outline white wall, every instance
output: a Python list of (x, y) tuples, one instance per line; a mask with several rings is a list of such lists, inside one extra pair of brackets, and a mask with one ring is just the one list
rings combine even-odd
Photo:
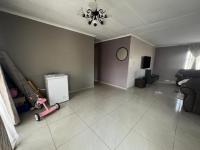
[(134, 37), (131, 37), (131, 43), (129, 55), (128, 75), (127, 86), (128, 88), (133, 86), (134, 85), (134, 81), (135, 79), (140, 77), (144, 77), (145, 73), (145, 70), (143, 69), (141, 69), (141, 60), (142, 56), (150, 56), (151, 58), (151, 65), (150, 69), (154, 69), (153, 68), (155, 53), (155, 47), (152, 46)]

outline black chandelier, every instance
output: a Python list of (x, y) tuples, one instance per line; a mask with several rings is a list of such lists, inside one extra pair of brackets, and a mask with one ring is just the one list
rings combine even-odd
[(109, 18), (108, 17), (105, 10), (101, 9), (98, 9), (97, 6), (96, 0), (93, 1), (95, 2), (90, 2), (89, 5), (90, 8), (86, 10), (86, 11), (85, 13), (82, 8), (82, 12), (82, 17), (86, 18), (88, 21), (88, 23), (89, 25), (94, 24), (92, 25), (96, 27), (98, 23), (98, 22), (102, 25), (103, 25), (105, 21), (104, 20), (105, 18)]

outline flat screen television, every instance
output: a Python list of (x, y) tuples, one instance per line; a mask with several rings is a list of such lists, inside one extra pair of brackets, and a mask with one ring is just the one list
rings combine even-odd
[(151, 61), (151, 57), (149, 56), (142, 56), (141, 65), (142, 70), (143, 69), (150, 68)]

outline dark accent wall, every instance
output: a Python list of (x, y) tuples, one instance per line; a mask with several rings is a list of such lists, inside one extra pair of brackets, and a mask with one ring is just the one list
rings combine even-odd
[(188, 46), (175, 46), (171, 47), (168, 47), (156, 48), (155, 62), (154, 65), (154, 73), (159, 74), (160, 76), (160, 80), (164, 81), (165, 80), (175, 81), (175, 76), (176, 72), (180, 69), (183, 69), (185, 64), (186, 54), (187, 54)]
[(123, 37), (125, 38), (121, 38), (104, 42), (96, 44), (95, 47), (95, 53), (99, 56), (95, 56), (98, 58), (98, 68), (100, 69), (96, 69), (97, 72), (96, 79), (104, 83), (109, 84), (123, 88), (127, 88), (127, 82), (128, 70), (128, 66), (129, 58), (127, 57), (128, 58), (124, 61), (119, 61), (116, 57), (116, 52), (120, 47), (124, 47), (128, 49), (129, 52), (130, 50), (130, 45), (131, 37)]
[(100, 67), (100, 48), (99, 44), (95, 44), (94, 53), (94, 79), (96, 82), (99, 81), (99, 77)]
[(65, 73), (69, 75), (70, 85), (70, 91), (78, 90), (83, 88), (92, 87), (94, 84), (94, 38), (88, 36), (60, 28), (17, 16), (8, 14), (6, 13), (0, 12), (0, 49), (4, 49), (10, 56), (15, 63), (27, 78), (33, 80), (40, 88), (44, 88), (44, 80), (43, 76), (48, 73), (56, 72), (57, 73)]

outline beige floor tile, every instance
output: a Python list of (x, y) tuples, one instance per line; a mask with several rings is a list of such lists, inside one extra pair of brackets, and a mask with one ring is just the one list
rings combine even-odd
[(184, 137), (184, 133), (183, 136), (176, 136), (174, 147), (174, 150), (199, 150), (200, 148), (200, 141), (193, 138)]
[(194, 116), (190, 114), (191, 115), (187, 115), (183, 117), (185, 118), (181, 118), (178, 124), (176, 132), (175, 149), (179, 150), (181, 149), (185, 150), (186, 149), (199, 150), (200, 148), (200, 127), (199, 125), (200, 121), (196, 118), (198, 118), (198, 116)]
[(106, 113), (101, 109), (97, 107), (89, 107), (91, 108), (81, 109), (76, 112), (80, 117), (80, 118), (86, 122), (88, 124), (86, 125), (91, 125), (102, 118), (105, 117)]
[(128, 133), (130, 129), (131, 128), (129, 128), (122, 123), (124, 122), (117, 121), (113, 119), (109, 116), (107, 116), (104, 118), (92, 125), (92, 128), (101, 139), (112, 149), (114, 149), (122, 140)]
[(77, 136), (76, 136), (70, 140), (65, 144), (58, 148), (58, 150), (109, 150), (105, 144), (90, 130), (88, 128), (88, 130), (82, 133)]
[(160, 120), (156, 120), (158, 119), (156, 118), (153, 119), (148, 116), (148, 112), (147, 112), (146, 116), (144, 116), (142, 120), (138, 123), (135, 129), (136, 131), (136, 133), (140, 134), (147, 139), (153, 143), (161, 146), (166, 148), (166, 150), (171, 149), (172, 149), (174, 140), (175, 132), (175, 128), (176, 127), (172, 128), (168, 126)]
[(133, 105), (134, 106), (128, 105), (121, 105), (121, 106), (109, 114), (109, 116), (117, 121), (124, 122), (122, 123), (128, 127), (128, 128), (132, 128), (136, 123), (142, 116), (146, 110), (144, 109), (138, 108), (137, 106)]
[(178, 128), (182, 128), (180, 129), (184, 130), (185, 133), (194, 134), (192, 135), (196, 136), (200, 135), (200, 115), (198, 115), (191, 113), (182, 112), (180, 116), (180, 118), (178, 124)]
[(18, 150), (55, 150), (55, 145), (54, 147), (53, 141), (50, 134), (48, 127), (44, 127), (46, 128), (41, 128), (37, 130), (31, 132), (33, 132), (33, 133), (27, 137), (21, 137), (21, 141), (18, 146), (17, 149)]
[(176, 133), (176, 137), (186, 140), (187, 139), (199, 142), (200, 144), (200, 132), (196, 131), (195, 133), (195, 130), (188, 130), (178, 127), (177, 128)]
[[(174, 143), (174, 150), (199, 150), (200, 136), (200, 116), (189, 113), (176, 111), (177, 103), (175, 90), (178, 89), (174, 85), (158, 84), (153, 84), (143, 89), (135, 88), (131, 88), (127, 90), (118, 89), (103, 85), (99, 85), (92, 89), (86, 90), (73, 94), (70, 101), (62, 105), (60, 110), (48, 116), (40, 122), (35, 121), (34, 116), (34, 112), (25, 113), (22, 117), (22, 123), (16, 128), (22, 139), (22, 141), (17, 150), (41, 149), (48, 150), (54, 149), (53, 140), (60, 150), (64, 149), (75, 150), (81, 149), (86, 150), (107, 150), (108, 146), (112, 150), (116, 148), (120, 150), (172, 150)], [(156, 94), (156, 91), (160, 91), (160, 94)]]
[(34, 116), (35, 112), (27, 112), (20, 116), (21, 120), (21, 123), (20, 124), (16, 126), (17, 131), (21, 136), (26, 137), (34, 133), (35, 132), (36, 132), (43, 128), (47, 127), (47, 125), (45, 119), (43, 119), (40, 121), (39, 122), (35, 120)]
[(155, 143), (151, 143), (150, 141), (146, 139), (142, 136), (139, 134), (132, 132), (119, 146), (116, 150), (166, 150), (162, 148), (164, 147), (162, 147)]
[(57, 121), (69, 115), (72, 115), (74, 113), (70, 107), (69, 107), (67, 102), (66, 102), (62, 104), (60, 104), (60, 109), (57, 111), (46, 117), (46, 120), (49, 125), (51, 123)]
[(178, 116), (173, 113), (169, 112), (171, 113), (168, 113), (163, 110), (164, 111), (160, 110), (161, 111), (153, 110), (152, 109), (146, 113), (144, 117), (147, 117), (148, 119), (155, 120), (154, 122), (156, 123), (159, 122), (158, 124), (162, 124), (161, 129), (164, 127), (170, 130), (173, 130), (174, 131), (176, 127), (178, 120)]
[(73, 99), (73, 97), (69, 102), (68, 106), (74, 111), (78, 111), (84, 109), (89, 109), (93, 107), (96, 107), (96, 105), (93, 97), (88, 96), (88, 97), (81, 98), (77, 99)]
[(56, 146), (59, 146), (65, 143), (74, 136), (81, 133), (82, 132), (87, 129), (87, 126), (75, 115), (71, 115), (69, 116), (68, 116), (52, 123), (49, 125), (53, 139), (55, 142)]
[(126, 100), (123, 96), (119, 96), (119, 97), (115, 95), (112, 96), (114, 97), (110, 97), (102, 101), (100, 101), (102, 102), (98, 104), (98, 108), (103, 112), (107, 114), (113, 111), (123, 104)]

